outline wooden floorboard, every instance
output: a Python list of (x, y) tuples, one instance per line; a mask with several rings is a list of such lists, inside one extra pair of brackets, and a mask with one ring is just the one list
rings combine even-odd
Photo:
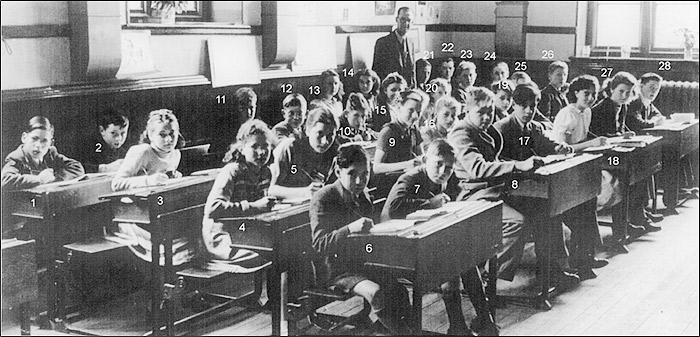
[[(690, 200), (678, 209), (682, 214), (668, 217), (660, 223), (662, 231), (645, 235), (629, 245), (630, 254), (611, 255), (601, 250), (597, 256), (610, 258), (610, 266), (596, 270), (599, 278), (582, 282), (579, 286), (552, 299), (553, 310), (544, 312), (511, 304), (497, 311), (497, 320), (503, 335), (699, 335), (699, 291), (700, 277), (698, 200)], [(271, 317), (269, 313), (235, 308), (216, 316), (192, 325), (189, 334), (213, 336), (236, 335), (270, 335)], [(82, 323), (96, 328), (103, 335), (121, 335), (145, 332), (147, 327), (143, 319), (143, 309), (135, 310), (135, 301), (142, 300), (146, 296), (132, 296), (136, 298), (112, 302), (110, 310), (96, 311), (94, 317), (85, 318)], [(425, 330), (446, 333), (448, 326), (441, 294), (430, 293), (423, 298), (423, 322)], [(513, 282), (499, 282), (499, 293), (534, 292), (534, 263), (533, 248), (529, 247), (523, 260), (523, 266)], [(322, 309), (326, 313), (349, 315), (362, 308), (362, 298), (356, 298), (350, 301), (334, 303)], [(3, 316), (2, 335), (19, 335), (19, 328), (11, 314)], [(378, 335), (375, 331), (346, 326), (333, 334)], [(304, 320), (297, 323), (300, 333), (307, 335), (324, 334)], [(469, 324), (475, 314), (468, 297), (462, 296), (463, 310)], [(66, 335), (33, 326), (35, 335)], [(601, 227), (601, 234), (606, 241), (610, 235), (610, 227)], [(134, 316), (141, 317), (135, 325)]]

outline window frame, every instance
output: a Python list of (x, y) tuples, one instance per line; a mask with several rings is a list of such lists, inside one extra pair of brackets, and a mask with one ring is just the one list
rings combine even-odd
[[(639, 47), (632, 48), (630, 57), (635, 58), (660, 59), (683, 59), (684, 48), (680, 47), (676, 48), (653, 48), (654, 28), (657, 1), (640, 1), (640, 25), (639, 29), (640, 35)], [(591, 53), (591, 57), (620, 57), (621, 51), (621, 47), (601, 47), (596, 45), (597, 39), (598, 14), (600, 1), (590, 1), (588, 9), (588, 14), (585, 43), (592, 46)], [(697, 58), (699, 50), (697, 44), (693, 49), (693, 59)]]

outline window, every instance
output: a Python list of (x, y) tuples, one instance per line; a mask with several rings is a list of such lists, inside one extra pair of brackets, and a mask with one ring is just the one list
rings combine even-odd
[(694, 54), (698, 53), (698, 33), (699, 3), (692, 1), (597, 1), (589, 3), (588, 30), (585, 44), (594, 46), (592, 55), (597, 56), (619, 53), (623, 45), (631, 47), (633, 57), (680, 57), (684, 49), (684, 35), (681, 29), (687, 29), (694, 33)]
[(684, 44), (684, 35), (678, 32), (683, 28), (688, 28), (695, 33), (694, 49), (698, 50), (698, 43), (699, 17), (700, 19), (698, 2), (689, 3), (687, 2), (654, 2), (654, 22), (652, 46), (653, 49), (675, 49)]

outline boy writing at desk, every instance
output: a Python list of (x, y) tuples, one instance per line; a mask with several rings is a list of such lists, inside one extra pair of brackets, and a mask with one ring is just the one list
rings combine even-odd
[[(512, 160), (524, 160), (537, 155), (543, 155), (573, 153), (574, 149), (565, 143), (559, 143), (551, 140), (543, 134), (543, 127), (537, 122), (533, 121), (534, 114), (540, 95), (539, 90), (529, 85), (518, 85), (513, 93), (514, 107), (514, 113), (493, 125), (502, 134), (504, 142), (501, 158)], [(600, 243), (596, 213), (596, 201), (592, 199), (583, 204), (569, 210), (562, 215), (563, 220), (572, 231), (571, 238), (575, 252), (572, 263), (578, 268), (578, 274), (581, 279), (590, 279), (598, 276), (591, 269), (605, 266), (609, 262), (595, 258), (595, 245)], [(561, 220), (555, 219), (547, 219), (551, 224), (553, 235), (562, 237)], [(534, 209), (538, 207), (537, 203), (531, 203)]]
[(298, 139), (290, 139), (282, 142), (275, 151), (275, 160), (271, 168), (272, 175), (269, 192), (271, 196), (283, 199), (308, 199), (325, 184), (331, 175), (333, 158), (336, 156), (338, 145), (336, 141), (336, 134), (338, 126), (335, 117), (331, 111), (324, 107), (317, 107), (310, 112), (305, 125), (305, 137)]
[[(423, 159), (424, 165), (411, 170), (401, 176), (391, 190), (382, 211), (381, 220), (402, 219), (411, 213), (421, 209), (432, 209), (439, 208), (451, 200), (449, 194), (455, 195), (460, 191), (452, 174), (455, 159), (453, 149), (444, 139), (438, 139), (431, 142), (427, 147)], [(457, 277), (445, 283), (441, 287), (449, 322), (448, 335), (471, 335), (472, 330), (482, 335), (498, 335), (498, 328), (493, 322), (482, 284), (481, 278), (477, 266), (462, 274), (462, 280), (477, 314), (471, 326), (471, 331), (467, 326), (462, 313), (461, 298), (459, 292), (459, 285)]]
[[(475, 88), (484, 94), (474, 95), (480, 99), (469, 106), (464, 120), (458, 121), (448, 135), (448, 141), (456, 150), (455, 175), (460, 181), (461, 192), (457, 200), (504, 200), (502, 224), (503, 238), (503, 246), (498, 254), (499, 269), (498, 278), (512, 281), (522, 255), (527, 236), (523, 234), (537, 224), (538, 218), (536, 212), (531, 212), (527, 204), (511, 202), (504, 194), (504, 175), (518, 171), (529, 171), (535, 168), (535, 156), (521, 161), (501, 161), (499, 157), (503, 141), (498, 131), (494, 130), (495, 139), (487, 131), (493, 119), (494, 110), (493, 103), (493, 93), (484, 88)], [(551, 241), (544, 240), (543, 235), (535, 235), (537, 257), (544, 258), (543, 250), (546, 244), (556, 249), (555, 256), (565, 256), (564, 242), (562, 236), (552, 235)], [(565, 286), (579, 282), (578, 276), (559, 270), (551, 274), (561, 285)]]
[(56, 181), (68, 180), (73, 179), (84, 174), (83, 166), (77, 161), (60, 154), (53, 145), (54, 127), (46, 117), (36, 116), (30, 119), (21, 137), (22, 144), (6, 157), (4, 166), (1, 173), (3, 190), (10, 189), (16, 190), (30, 188)]

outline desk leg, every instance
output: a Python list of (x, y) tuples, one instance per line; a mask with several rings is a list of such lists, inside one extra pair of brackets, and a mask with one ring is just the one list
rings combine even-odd
[(543, 224), (538, 224), (545, 227), (543, 228), (544, 242), (544, 258), (537, 258), (538, 269), (541, 280), (541, 292), (537, 296), (535, 300), (535, 308), (542, 310), (550, 310), (552, 307), (548, 300), (549, 300), (550, 279), (551, 269), (551, 223), (547, 222)]
[(680, 173), (681, 168), (680, 161), (681, 159), (677, 153), (664, 153), (663, 164), (662, 177), (664, 193), (663, 196), (663, 201), (667, 211), (672, 213), (676, 208), (678, 201), (678, 193)]
[[(161, 284), (168, 282), (171, 278), (173, 267), (172, 239), (169, 235), (165, 235), (164, 239), (162, 240), (164, 249), (164, 265)], [(165, 314), (166, 322), (166, 336), (174, 336), (175, 331), (174, 330), (175, 311), (173, 298), (174, 294), (172, 292), (167, 299), (167, 304), (165, 308), (166, 312)], [(170, 227), (165, 227), (164, 233), (171, 233)]]
[(420, 282), (416, 281), (413, 285), (413, 291), (412, 298), (413, 296), (412, 311), (412, 316), (414, 323), (413, 330), (415, 334), (419, 335), (423, 335), (422, 324), (422, 299), (423, 291)]
[(490, 311), (495, 323), (496, 317), (497, 286), (498, 268), (498, 260), (495, 254), (488, 262), (488, 270), (489, 268), (486, 290), (486, 294), (488, 301)]
[(56, 219), (50, 219), (43, 225), (47, 226), (48, 237), (42, 237), (47, 251), (47, 270), (46, 281), (47, 317), (53, 330), (62, 331), (66, 331), (62, 316), (63, 310), (59, 310), (59, 302), (63, 302), (58, 298), (62, 295), (59, 290), (59, 285), (60, 279), (59, 266), (57, 262), (60, 259), (59, 254), (61, 245), (57, 230), (58, 223)]
[(272, 318), (272, 336), (281, 336), (281, 324), (282, 312), (284, 309), (282, 303), (282, 272), (279, 267), (280, 263), (273, 263), (272, 272), (272, 277), (268, 281), (272, 285), (268, 288), (272, 290), (272, 294), (268, 294), (268, 299), (270, 303), (270, 307)]
[(160, 331), (161, 303), (163, 299), (162, 293), (163, 283), (161, 280), (161, 275), (159, 272), (159, 252), (161, 244), (161, 237), (157, 230), (151, 232), (151, 241), (152, 245), (151, 260), (151, 295), (150, 293), (151, 301), (151, 322), (152, 328), (151, 335), (156, 336), (160, 335)]

